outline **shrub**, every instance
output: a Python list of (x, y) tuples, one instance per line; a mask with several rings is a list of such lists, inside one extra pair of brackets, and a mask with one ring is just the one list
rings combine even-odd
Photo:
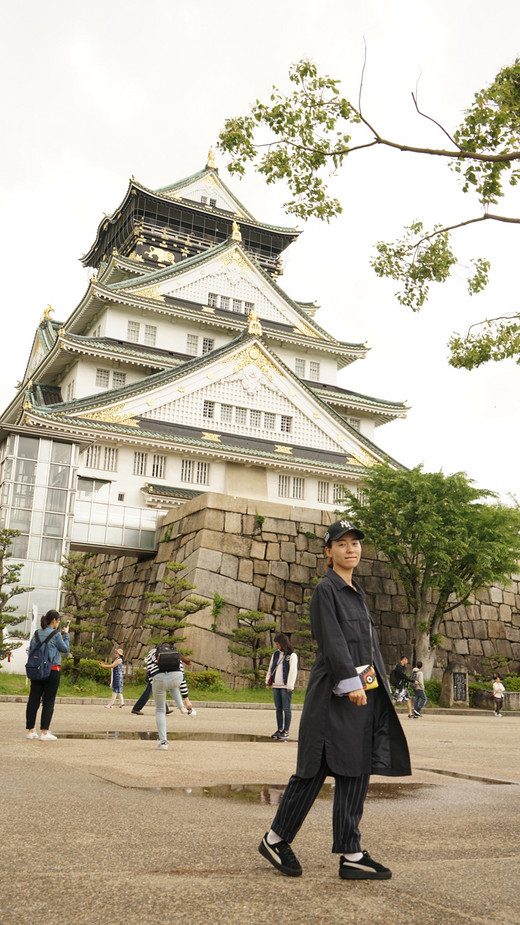
[(431, 704), (438, 704), (440, 699), (441, 689), (441, 681), (436, 679), (431, 679), (425, 682), (425, 692), (428, 699)]
[[(79, 664), (79, 676), (84, 680), (89, 679), (102, 684), (108, 684), (110, 677), (110, 670), (100, 666), (99, 661), (92, 659), (80, 659)], [(72, 657), (62, 659), (62, 671), (65, 676), (72, 676), (74, 669), (74, 661)]]
[(205, 669), (207, 670), (196, 671), (187, 673), (186, 677), (190, 689), (205, 690), (218, 692), (228, 690), (218, 671), (214, 669)]

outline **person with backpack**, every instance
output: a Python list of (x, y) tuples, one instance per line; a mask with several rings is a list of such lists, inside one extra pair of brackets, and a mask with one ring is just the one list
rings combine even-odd
[[(61, 655), (69, 652), (70, 645), (69, 622), (65, 624), (63, 631), (59, 633), (60, 615), (56, 610), (51, 609), (41, 619), (41, 628), (35, 632), (30, 642), (26, 671), (30, 681), (30, 690), (26, 710), (26, 738), (31, 739), (39, 739), (43, 741), (56, 740), (57, 736), (51, 733), (50, 727), (60, 680), (61, 662)], [(40, 721), (40, 735), (35, 730), (36, 717), (41, 703), (42, 711)]]
[(151, 681), (153, 694), (155, 702), (155, 716), (159, 740), (157, 748), (164, 750), (168, 749), (168, 743), (166, 729), (166, 698), (168, 690), (179, 708), (183, 710), (180, 688), (183, 678), (182, 661), (190, 665), (190, 661), (186, 656), (182, 656), (172, 643), (164, 642), (153, 647), (148, 654), (145, 662), (147, 674)]
[(412, 683), (411, 679), (406, 673), (405, 668), (408, 663), (408, 657), (402, 654), (400, 661), (390, 673), (390, 682), (395, 688), (395, 693), (393, 699), (394, 704), (401, 703), (406, 703), (408, 714), (408, 718), (416, 718), (413, 713), (412, 703), (408, 688), (408, 684)]
[(412, 670), (411, 680), (414, 685), (414, 715), (418, 718), (422, 718), (422, 710), (426, 703), (427, 699), (425, 691), (424, 682), (423, 663), (419, 660), (416, 665)]
[(291, 645), (287, 635), (283, 633), (277, 633), (274, 637), (276, 649), (271, 658), (266, 677), (266, 687), (272, 689), (277, 719), (277, 731), (270, 737), (276, 741), (288, 741), (291, 719), (291, 700), (297, 677), (298, 657)]
[[(189, 698), (189, 693), (186, 679), (181, 661), (181, 669), (183, 673), (183, 678), (179, 690), (181, 697), (180, 704), (176, 699), (176, 704), (181, 712), (189, 715), (196, 716), (197, 712), (194, 708)], [(148, 670), (146, 673), (146, 687), (130, 712), (135, 715), (142, 715), (142, 709), (146, 704), (152, 695), (152, 687), (151, 680)], [(165, 713), (168, 715), (173, 712), (166, 703)]]

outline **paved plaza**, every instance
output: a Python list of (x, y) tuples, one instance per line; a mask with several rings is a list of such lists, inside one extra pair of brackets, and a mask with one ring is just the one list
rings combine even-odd
[(399, 925), (405, 921), (420, 925), (513, 925), (520, 920), (520, 715), (509, 715), (496, 720), (490, 712), (426, 712), (423, 720), (403, 721), (412, 756), (413, 776), (405, 779), (373, 778), (362, 824), (363, 844), (376, 858), (392, 868), (393, 878), (385, 882), (349, 882), (338, 879), (336, 858), (331, 855), (331, 795), (317, 801), (293, 846), (305, 872), (298, 880), (282, 877), (258, 854), (257, 847), (273, 816), (278, 790), (294, 770), (299, 712), (295, 712), (290, 742), (271, 742), (275, 710), (198, 704), (196, 718), (174, 713), (168, 719), (169, 751), (156, 750), (154, 708), (148, 704), (143, 716), (131, 716), (129, 707), (107, 711), (101, 703), (57, 703), (52, 728), (59, 737), (57, 742), (26, 741), (24, 734), (25, 703), (0, 701), (0, 741), (2, 796), (2, 843), (0, 875), (0, 925), (31, 925), (43, 919), (65, 925), (148, 925), (152, 923), (195, 925), (242, 925), (278, 920), (294, 925), (359, 925)]

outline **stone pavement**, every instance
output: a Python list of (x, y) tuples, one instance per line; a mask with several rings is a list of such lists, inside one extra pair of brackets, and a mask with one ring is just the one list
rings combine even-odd
[[(27, 741), (24, 736), (25, 703), (0, 701), (0, 776), (3, 811), (0, 877), (0, 925), (32, 925), (43, 918), (61, 925), (143, 925), (180, 922), (184, 925), (244, 925), (281, 919), (289, 925), (364, 923), (368, 925), (466, 925), (513, 925), (520, 920), (519, 880), (520, 780), (520, 716), (508, 715), (496, 720), (491, 713), (425, 713), (423, 720), (403, 721), (409, 742), (414, 773), (409, 779), (373, 778), (362, 825), (364, 847), (394, 870), (390, 882), (340, 882), (336, 858), (331, 855), (331, 799), (318, 799), (293, 846), (305, 872), (297, 879), (284, 878), (257, 853), (257, 846), (273, 817), (277, 785), (284, 785), (294, 769), (299, 712), (295, 712), (290, 743), (272, 742), (274, 709), (199, 705), (196, 718), (175, 713), (168, 718), (169, 751), (156, 750), (153, 705), (140, 717), (130, 715), (129, 708), (108, 711), (100, 704), (57, 703), (52, 729), (60, 738), (55, 742)], [(253, 795), (243, 788), (258, 785)]]

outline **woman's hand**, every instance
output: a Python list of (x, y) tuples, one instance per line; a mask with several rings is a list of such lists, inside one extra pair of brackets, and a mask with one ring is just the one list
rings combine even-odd
[(367, 702), (367, 698), (364, 689), (356, 689), (356, 690), (349, 692), (347, 696), (351, 702), (358, 706), (364, 706)]

